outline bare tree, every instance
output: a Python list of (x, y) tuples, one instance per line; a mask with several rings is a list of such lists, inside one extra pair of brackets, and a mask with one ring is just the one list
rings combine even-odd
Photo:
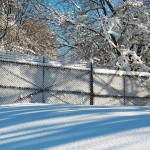
[[(6, 51), (15, 51), (23, 53), (40, 54), (48, 54), (49, 56), (53, 56), (53, 57), (57, 55), (57, 53), (53, 45), (54, 44), (56, 40), (56, 36), (50, 29), (50, 18), (47, 17), (44, 9), (42, 10), (39, 3), (33, 0), (29, 1), (30, 0), (19, 0), (21, 1), (13, 0), (1, 0), (0, 3), (0, 23), (1, 21), (0, 28), (0, 44), (1, 50)], [(40, 2), (44, 3), (44, 0)]]

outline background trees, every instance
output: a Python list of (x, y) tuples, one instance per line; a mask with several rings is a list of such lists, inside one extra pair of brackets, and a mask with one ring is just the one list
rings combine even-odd
[(103, 67), (118, 69), (140, 71), (150, 71), (149, 66), (150, 50), (150, 43), (149, 45), (150, 37), (150, 12), (148, 8), (144, 4), (142, 0), (128, 0), (124, 1), (102, 0), (84, 0), (80, 1), (76, 0), (65, 0), (61, 1), (58, 1), (57, 5), (53, 9), (50, 5), (51, 13), (53, 14), (53, 18), (59, 38), (60, 43), (58, 47), (63, 49), (62, 52), (70, 59), (76, 61), (93, 59), (96, 65)]
[(52, 56), (57, 56), (65, 61), (71, 61), (75, 62), (84, 61), (88, 61), (92, 58), (94, 61), (95, 65), (105, 68), (121, 69), (125, 70), (144, 71), (150, 71), (150, 14), (149, 3), (142, 0), (69, 0), (29, 0), (2, 0), (0, 9), (2, 10), (0, 16), (1, 21), (0, 30), (0, 38), (1, 46), (14, 50), (16, 46), (25, 50), (33, 54), (42, 53), (46, 53)]
[(50, 22), (49, 18), (47, 18), (45, 13), (41, 12), (41, 9), (39, 9), (39, 3), (33, 0), (19, 0), (21, 1), (13, 0), (1, 0), (0, 3), (0, 23), (1, 21), (0, 28), (0, 46), (3, 51), (12, 51), (24, 53), (37, 54), (47, 54), (50, 56), (56, 56), (56, 52), (54, 46), (53, 48), (53, 44), (56, 40), (56, 39), (55, 35), (51, 32), (50, 27)]

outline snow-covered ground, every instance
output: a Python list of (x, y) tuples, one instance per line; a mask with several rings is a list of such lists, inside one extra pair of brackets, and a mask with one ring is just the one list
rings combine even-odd
[(0, 106), (0, 150), (39, 150), (43, 149), (54, 150), (124, 150), (150, 150), (150, 107), (110, 107), (92, 106), (70, 105), (58, 105), (36, 104), (20, 105)]

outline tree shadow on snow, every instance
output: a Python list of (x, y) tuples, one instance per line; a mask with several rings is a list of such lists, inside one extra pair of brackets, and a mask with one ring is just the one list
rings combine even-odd
[(61, 145), (88, 139), (92, 138), (105, 136), (113, 134), (119, 133), (130, 130), (138, 129), (148, 127), (150, 127), (150, 107), (107, 107), (93, 106), (67, 105), (34, 105), (25, 106), (12, 106), (14, 107), (4, 106), (0, 107), (0, 149), (5, 149), (9, 150), (16, 149), (34, 149), (38, 150), (46, 148), (52, 148)]

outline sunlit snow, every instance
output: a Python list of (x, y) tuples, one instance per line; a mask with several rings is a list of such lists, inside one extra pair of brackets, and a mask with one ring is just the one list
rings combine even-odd
[(92, 106), (70, 105), (58, 105), (36, 104), (28, 104), (24, 105), (18, 105), (0, 106), (0, 150), (18, 150), (22, 149), (29, 150), (39, 150), (43, 149), (54, 150), (124, 150), (129, 150), (133, 149), (138, 150), (148, 150), (150, 146), (150, 107), (110, 107)]

